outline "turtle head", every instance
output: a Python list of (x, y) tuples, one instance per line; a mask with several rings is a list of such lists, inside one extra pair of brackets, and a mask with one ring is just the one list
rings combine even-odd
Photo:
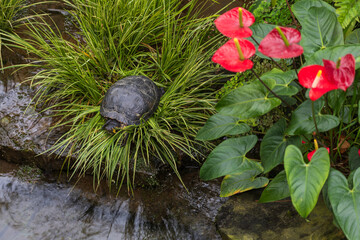
[(116, 120), (112, 119), (108, 119), (104, 125), (103, 125), (102, 129), (104, 129), (109, 132), (109, 133), (114, 134), (117, 132), (117, 129), (122, 129), (126, 126), (124, 124), (119, 122)]

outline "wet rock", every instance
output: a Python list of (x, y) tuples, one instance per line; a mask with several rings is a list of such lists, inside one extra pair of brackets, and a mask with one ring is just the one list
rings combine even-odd
[(342, 232), (332, 223), (333, 217), (331, 213), (326, 207), (321, 196), (320, 197), (317, 205), (313, 211), (308, 217), (308, 221), (299, 216), (289, 199), (272, 203), (258, 203), (257, 200), (260, 197), (261, 191), (252, 191), (246, 193), (240, 194), (230, 198), (221, 208), (216, 218), (218, 229), (224, 239), (239, 240), (298, 240), (302, 239), (323, 240), (339, 240), (346, 239)]
[(55, 157), (50, 155), (39, 155), (52, 146), (61, 134), (59, 131), (50, 131), (50, 127), (55, 123), (54, 119), (36, 109), (34, 103), (31, 103), (34, 92), (27, 83), (20, 84), (21, 80), (15, 75), (5, 76), (3, 73), (0, 77), (0, 159), (18, 163), (34, 163), (40, 167), (47, 170), (52, 169), (60, 170), (64, 159), (55, 159)]

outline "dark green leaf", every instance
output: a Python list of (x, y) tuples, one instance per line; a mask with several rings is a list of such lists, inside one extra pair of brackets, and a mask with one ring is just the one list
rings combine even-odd
[(263, 203), (277, 201), (286, 198), (290, 196), (290, 193), (286, 177), (286, 174), (284, 170), (283, 170), (272, 180), (262, 193), (261, 198), (260, 196), (259, 202)]
[(300, 146), (301, 142), (301, 138), (299, 136), (295, 136), (288, 139), (286, 139), (285, 135), (286, 123), (285, 119), (281, 119), (268, 130), (260, 146), (260, 155), (262, 164), (265, 173), (271, 170), (279, 164), (283, 162), (285, 150), (288, 145), (292, 144)]
[(250, 127), (244, 123), (238, 123), (239, 119), (235, 117), (229, 116), (224, 116), (220, 114), (215, 114), (209, 118), (203, 127), (201, 128), (196, 137), (197, 140), (213, 140), (223, 136), (229, 135), (233, 135), (242, 134), (248, 132), (250, 129)]
[(224, 178), (221, 185), (221, 190), (220, 197), (227, 197), (238, 193), (247, 191), (252, 189), (261, 188), (268, 184), (268, 179), (264, 177), (260, 177), (256, 178), (262, 171), (262, 167), (261, 167), (260, 163), (254, 161), (249, 159), (245, 159), (243, 165), (239, 168), (237, 172), (226, 176)]
[(351, 54), (355, 57), (356, 61), (356, 68), (357, 70), (360, 66), (360, 53), (359, 48), (360, 50), (360, 44), (356, 44), (352, 45), (344, 45), (326, 48), (326, 49), (318, 51), (315, 53), (309, 58), (307, 60), (304, 66), (312, 65), (314, 64), (323, 65), (323, 59), (331, 60), (332, 61), (337, 62), (340, 56), (341, 57), (345, 56), (345, 55), (350, 53)]
[(358, 106), (358, 121), (360, 124), (360, 101), (359, 99)]
[(347, 36), (345, 40), (345, 44), (359, 44), (360, 42), (360, 29), (358, 29), (360, 28), (356, 29)]
[[(216, 110), (222, 115), (239, 117), (242, 120), (260, 116), (268, 112), (272, 109), (280, 105), (281, 101), (276, 98), (269, 98), (269, 92), (259, 81), (255, 81), (250, 84), (240, 87), (232, 91), (221, 99), (216, 106)], [(276, 83), (275, 80), (265, 80), (265, 82), (270, 89), (274, 88)]]
[(301, 31), (302, 39), (299, 44), (304, 48), (304, 55), (306, 59), (310, 57), (314, 53), (318, 50), (333, 46), (340, 45), (344, 44), (342, 27), (338, 21), (335, 13), (330, 11), (325, 8), (321, 7), (311, 7), (308, 11), (307, 16), (301, 20), (302, 29)]
[(330, 168), (330, 161), (328, 151), (324, 148), (318, 149), (313, 156), (311, 162), (305, 164), (301, 151), (296, 146), (291, 145), (286, 148), (284, 160), (284, 165), (291, 196), (292, 202), (295, 208), (302, 217), (306, 218), (310, 213), (316, 204), (321, 190), (328, 176)]
[(273, 90), (276, 94), (281, 95), (286, 95), (290, 96), (295, 95), (298, 91), (298, 89), (294, 86), (290, 85), (290, 84), (293, 80), (297, 78), (295, 71), (290, 71), (284, 72), (276, 68), (275, 68), (261, 76), (261, 79), (264, 80), (272, 79), (276, 81), (276, 84)]
[(244, 161), (246, 153), (254, 147), (257, 141), (257, 137), (254, 135), (251, 135), (238, 138), (233, 138), (226, 140), (217, 146), (209, 155), (207, 159), (204, 163), (200, 170), (200, 178), (204, 180), (209, 180), (217, 178), (223, 176), (231, 174), (237, 171)]
[(351, 189), (349, 188), (347, 180), (342, 173), (336, 170), (332, 169), (329, 176), (329, 182), (328, 193), (329, 197), (332, 207), (334, 215), (339, 225), (348, 239), (355, 240), (360, 239), (360, 176), (360, 168), (358, 168), (353, 176), (353, 188)]
[(346, 98), (346, 92), (342, 90), (338, 89), (334, 90), (329, 92), (327, 97), (329, 106), (333, 109), (334, 113), (334, 115), (338, 115), (343, 104)]
[(360, 157), (358, 151), (360, 150), (356, 147), (355, 146), (351, 147), (351, 148), (349, 152), (349, 166), (351, 171), (353, 171), (357, 169), (359, 166), (360, 168)]
[[(307, 100), (300, 105), (293, 113), (292, 117), (287, 130), (287, 134), (292, 135), (297, 135), (310, 134), (315, 131), (315, 125), (313, 121), (312, 113), (311, 100)], [(321, 132), (327, 131), (339, 125), (340, 121), (336, 116), (330, 115), (322, 115), (320, 112), (323, 107), (325, 103), (322, 97), (314, 102), (315, 106), (315, 116), (317, 123), (318, 130)]]
[(323, 1), (315, 0), (303, 0), (301, 1), (296, 1), (296, 3), (291, 6), (292, 10), (299, 22), (301, 23), (306, 20), (305, 19), (308, 14), (310, 8), (313, 7), (323, 7), (328, 10), (334, 13), (336, 13), (336, 9), (329, 4)]

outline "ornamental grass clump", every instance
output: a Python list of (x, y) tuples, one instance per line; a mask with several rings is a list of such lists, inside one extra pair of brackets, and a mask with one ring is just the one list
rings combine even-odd
[[(234, 54), (235, 50), (225, 51), (220, 48), (214, 53), (213, 61), (233, 72), (251, 71), (256, 80), (235, 89), (222, 97), (215, 106), (217, 113), (211, 116), (197, 135), (197, 139), (205, 141), (226, 137), (208, 156), (200, 171), (200, 176), (204, 181), (224, 176), (221, 186), (220, 196), (225, 197), (253, 189), (266, 187), (258, 202), (270, 202), (290, 197), (294, 207), (303, 218), (307, 218), (316, 205), (321, 192), (329, 209), (334, 215), (336, 224), (341, 228), (348, 239), (360, 239), (360, 154), (360, 83), (359, 75), (360, 41), (344, 45), (344, 33), (338, 20), (335, 9), (324, 1), (302, 0), (292, 5), (291, 10), (301, 25), (300, 31), (290, 26), (284, 27), (261, 23), (255, 23), (249, 27), (252, 34), (241, 37), (258, 47), (257, 57), (289, 59), (289, 71), (285, 71), (275, 62), (276, 68), (259, 76), (251, 69), (252, 65), (240, 68), (247, 61), (251, 61), (251, 56), (244, 57), (240, 54), (249, 47), (235, 45), (238, 40), (232, 40), (239, 54)], [(249, 119), (262, 116), (278, 106), (286, 112), (285, 116), (268, 129), (260, 141), (260, 159), (248, 158), (247, 153), (258, 143), (258, 136), (252, 134), (251, 129), (246, 123)], [(239, 24), (234, 20), (242, 14), (231, 14), (233, 20), (222, 23), (232, 25), (225, 29), (237, 29)], [(222, 62), (217, 59), (220, 51)], [(239, 12), (244, 11), (239, 7)]]
[(0, 5), (0, 30), (4, 30), (3, 31), (12, 29), (17, 23), (21, 22), (21, 18), (16, 19), (15, 16), (21, 11), (28, 7), (25, 3), (27, 1), (25, 0), (1, 0)]
[[(181, 7), (179, 1), (142, 0), (138, 1), (116, 0), (77, 0), (65, 2), (73, 9), (71, 13), (79, 30), (75, 35), (70, 33), (70, 40), (65, 40), (58, 31), (44, 22), (38, 23), (29, 23), (29, 39), (6, 35), (13, 46), (23, 48), (34, 56), (29, 63), (20, 67), (34, 67), (40, 70), (31, 79), (32, 84), (38, 88), (36, 99), (38, 103), (44, 104), (60, 119), (55, 127), (64, 127), (68, 130), (48, 152), (52, 152), (78, 158), (70, 168), (81, 175), (88, 171), (93, 172), (95, 184), (104, 178), (120, 187), (125, 181), (130, 191), (132, 189), (137, 165), (140, 160), (147, 164), (154, 158), (169, 164), (178, 176), (177, 159), (180, 151), (195, 161), (200, 155), (199, 148), (209, 149), (212, 145), (194, 140), (198, 130), (213, 111), (215, 94), (211, 86), (222, 76), (216, 75), (210, 59), (219, 37), (212, 29), (212, 18), (200, 18), (194, 10), (195, 0)], [(141, 75), (149, 77), (163, 91), (158, 108), (147, 121), (143, 121), (138, 125), (129, 125), (111, 135), (102, 128), (106, 120), (99, 113), (101, 103), (108, 88), (117, 81), (131, 75)]]

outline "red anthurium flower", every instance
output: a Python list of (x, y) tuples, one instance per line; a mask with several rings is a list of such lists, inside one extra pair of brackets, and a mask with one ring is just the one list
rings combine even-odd
[(314, 101), (321, 97), (324, 94), (329, 91), (336, 89), (341, 89), (345, 91), (353, 83), (355, 75), (355, 59), (352, 54), (348, 54), (343, 57), (339, 59), (337, 63), (332, 61), (323, 59), (324, 66), (316, 65), (312, 65), (305, 67), (300, 70), (298, 75), (299, 81), (301, 85), (307, 88), (311, 88), (309, 95), (310, 99)]
[[(318, 149), (314, 150), (308, 153), (307, 156), (309, 163), (311, 160), (311, 159), (317, 150)], [(326, 148), (328, 152), (329, 154), (330, 152), (329, 148)]]
[(295, 29), (291, 28), (283, 27), (277, 27), (269, 32), (261, 42), (258, 49), (261, 53), (269, 57), (278, 58), (291, 58), (299, 56), (303, 53), (303, 49), (299, 44), (295, 44), (301, 41), (301, 35), (299, 31)]
[(234, 38), (227, 42), (216, 51), (212, 58), (212, 61), (219, 64), (223, 67), (229, 71), (236, 72), (242, 72), (252, 68), (253, 62), (247, 58), (249, 58), (254, 55), (256, 50), (254, 45), (249, 41), (244, 39), (240, 39)]
[(358, 154), (360, 157), (360, 150), (359, 148)]
[(327, 92), (338, 88), (336, 85), (331, 82), (325, 73), (325, 69), (323, 66), (317, 65), (311, 65), (303, 68), (299, 71), (298, 76), (299, 82), (303, 87), (307, 88), (311, 88), (310, 93), (309, 91), (309, 96), (312, 101), (314, 101), (321, 97), (321, 96)]
[(339, 59), (337, 63), (334, 62), (329, 60), (323, 60), (325, 70), (330, 82), (335, 83), (336, 83), (337, 87), (338, 88), (344, 90), (345, 92), (347, 88), (352, 85), (353, 82), (355, 77), (355, 59), (353, 55), (352, 54), (348, 54), (343, 57)]
[(253, 14), (248, 11), (247, 10), (240, 7), (237, 7), (221, 15), (215, 20), (215, 24), (218, 30), (223, 34), (228, 37), (233, 38), (246, 38), (251, 36), (252, 32), (249, 26), (251, 26), (255, 21)]

